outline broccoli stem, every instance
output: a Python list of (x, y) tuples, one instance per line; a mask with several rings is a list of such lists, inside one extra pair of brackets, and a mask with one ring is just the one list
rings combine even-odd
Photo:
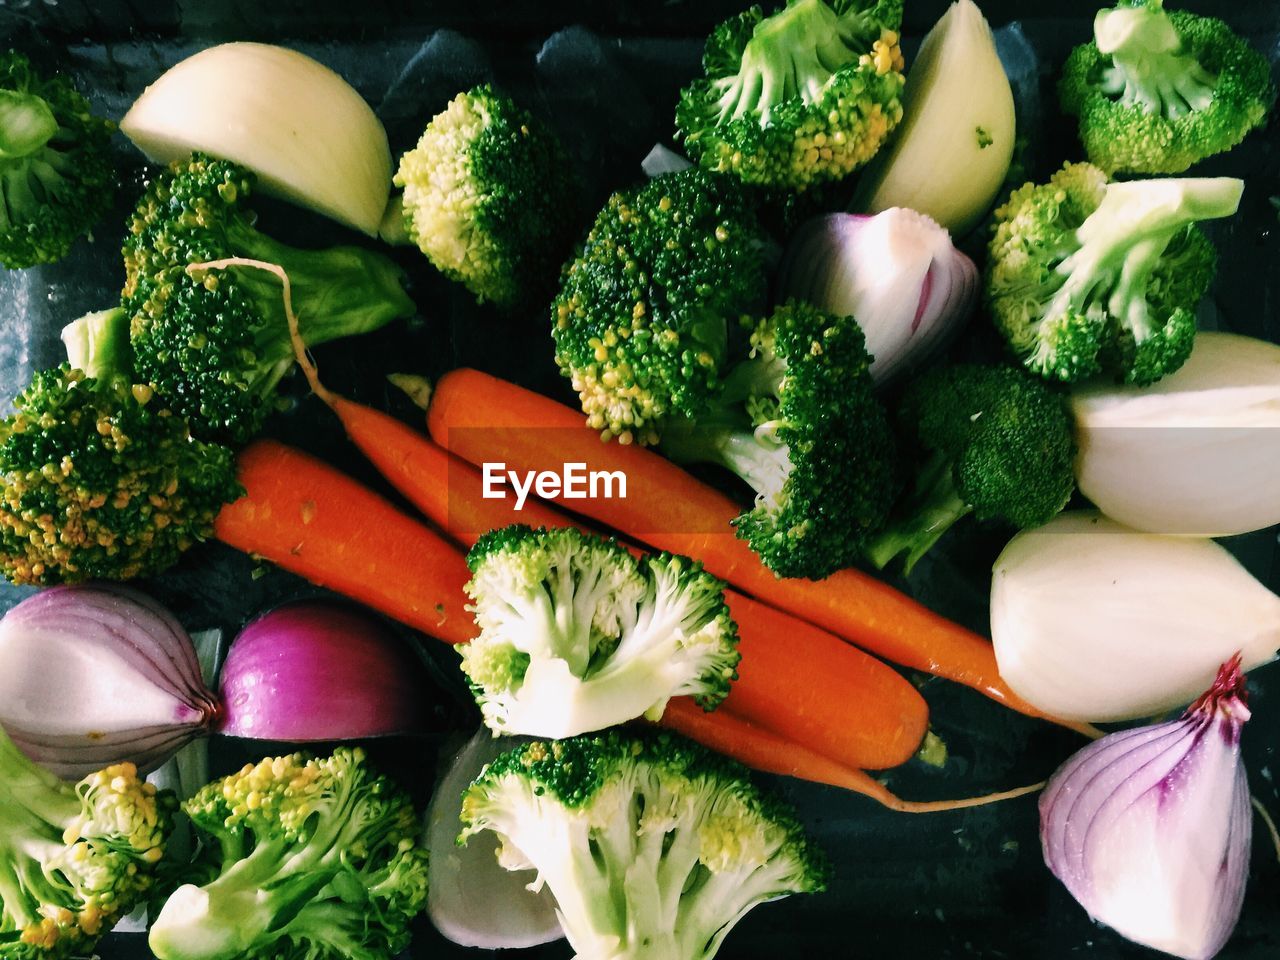
[(1095, 38), (1099, 52), (1112, 58), (1113, 66), (1104, 72), (1100, 86), (1103, 91), (1126, 105), (1136, 105), (1149, 114), (1158, 113), (1169, 120), (1209, 107), (1217, 80), (1192, 57), (1181, 53), (1182, 42), (1172, 21), (1158, 2), (1139, 7), (1123, 7), (1100, 11), (1095, 19)]
[[(390, 260), (375, 252), (351, 246), (320, 250), (301, 250), (276, 241), (238, 219), (227, 228), (228, 247), (234, 255), (276, 264), (284, 268), (290, 279), (293, 306), (302, 339), (309, 346), (377, 330), (393, 320), (413, 315), (415, 306), (402, 287), (400, 269)], [(260, 315), (273, 320), (261, 328), (257, 343), (259, 363), (270, 390), (292, 363), (294, 355), (278, 279), (264, 271), (236, 267), (236, 285), (258, 303)]]
[(904, 511), (894, 517), (886, 528), (866, 547), (866, 559), (878, 569), (883, 569), (897, 557), (904, 554), (904, 573), (909, 574), (918, 561), (954, 523), (971, 512), (973, 508), (960, 494), (956, 486), (951, 461), (938, 450), (930, 458), (920, 473), (915, 490)]
[(132, 353), (130, 341), (130, 318), (123, 308), (117, 307), (84, 315), (63, 328), (61, 335), (71, 367), (82, 371), (89, 377), (101, 380), (116, 375), (132, 376)]
[(49, 105), (41, 98), (32, 94), (0, 89), (0, 160), (14, 160), (31, 156), (45, 146), (57, 133), (59, 125)]
[(779, 102), (799, 96), (808, 106), (818, 101), (830, 76), (857, 58), (858, 52), (849, 45), (856, 40), (855, 30), (822, 0), (797, 0), (779, 12), (757, 24), (742, 54), (740, 69), (736, 75), (718, 80), (715, 85), (720, 93), (718, 123), (751, 115), (757, 115), (761, 128), (768, 125), (772, 110)]
[(1244, 182), (1230, 178), (1186, 178), (1133, 181), (1109, 184), (1099, 205), (1075, 232), (1079, 248), (1059, 264), (1055, 272), (1064, 279), (1044, 316), (1087, 315), (1102, 309), (1120, 320), (1139, 343), (1151, 333), (1147, 292), (1151, 275), (1169, 244), (1179, 232), (1196, 221), (1231, 216), (1238, 207)]

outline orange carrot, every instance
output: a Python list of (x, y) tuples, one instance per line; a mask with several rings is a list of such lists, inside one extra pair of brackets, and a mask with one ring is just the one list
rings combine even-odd
[[(915, 753), (928, 727), (928, 707), (914, 687), (889, 667), (818, 628), (737, 593), (727, 591), (730, 610), (739, 627), (740, 675), (723, 707), (842, 762), (871, 770), (899, 766)], [(483, 498), (480, 472), (393, 417), (325, 391), (322, 396), (339, 417), (349, 437), (387, 480), (432, 521), (469, 547), (482, 532), (517, 522), (534, 526), (561, 527), (574, 525), (571, 517), (531, 497), (518, 512), (508, 500)]]
[(1043, 715), (1012, 692), (1000, 678), (990, 642), (932, 612), (881, 581), (853, 569), (840, 570), (822, 581), (777, 578), (732, 531), (730, 521), (742, 511), (732, 500), (654, 452), (638, 446), (601, 442), (595, 433), (584, 427), (581, 413), (555, 401), (477, 370), (461, 369), (446, 374), (437, 384), (428, 415), (429, 432), (437, 442), (474, 464), (500, 462), (517, 471), (560, 469), (565, 462), (582, 462), (588, 470), (622, 471), (627, 477), (627, 498), (574, 500), (561, 504), (652, 546), (700, 559), (709, 571), (763, 601), (806, 620), (895, 663), (963, 683), (1016, 710), (1035, 717)]
[(352, 479), (311, 456), (274, 441), (259, 440), (240, 452), (237, 472), (246, 495), (223, 509), (215, 524), (215, 536), (232, 547), (266, 559), (317, 584), (350, 597), (426, 633), (451, 643), (467, 642), (474, 633), (472, 617), (465, 611), (463, 586), (470, 575), (458, 550), (433, 530), (411, 518)]

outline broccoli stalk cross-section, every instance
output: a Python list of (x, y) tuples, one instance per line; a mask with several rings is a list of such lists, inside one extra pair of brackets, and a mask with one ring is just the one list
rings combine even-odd
[(663, 553), (638, 559), (617, 543), (570, 528), (551, 530), (515, 526), (489, 533), (479, 540), (467, 558), (474, 575), (467, 586), (480, 635), (461, 649), (463, 668), (473, 687), (487, 725), (496, 732), (560, 738), (597, 730), (643, 716), (657, 720), (672, 696), (691, 695), (706, 709), (712, 709), (727, 695), (739, 661), (736, 626), (728, 614), (721, 583), (688, 558)]
[(1065, 111), (1079, 117), (1080, 133), (1090, 160), (1106, 172), (1179, 173), (1203, 158), (1232, 149), (1252, 129), (1262, 124), (1275, 95), (1266, 58), (1252, 49), (1221, 20), (1180, 11), (1165, 12), (1162, 0), (1133, 0), (1114, 8), (1099, 11), (1094, 22), (1094, 41), (1076, 48), (1065, 62), (1059, 92)]
[(171, 824), (172, 798), (141, 780), (132, 764), (124, 763), (102, 769), (74, 784), (66, 783), (23, 756), (6, 733), (0, 730), (0, 955), (17, 960), (53, 960), (91, 956), (97, 940), (149, 893)]
[(293, 367), (294, 355), (278, 279), (260, 270), (236, 268), (222, 272), (190, 271), (189, 267), (236, 256), (279, 265), (289, 275), (302, 338), (310, 347), (346, 336), (374, 331), (392, 320), (412, 315), (415, 307), (401, 285), (401, 270), (384, 256), (355, 246), (307, 251), (289, 247), (256, 230), (246, 203), (255, 183), (252, 174), (237, 165), (198, 154), (174, 165), (152, 184), (133, 213), (124, 247), (126, 274), (122, 303), (130, 315), (135, 370), (175, 412), (190, 419), (194, 434), (207, 439), (241, 442), (253, 437), (272, 408), (272, 397), (279, 380)]
[(745, 769), (670, 734), (642, 737), (612, 732), (605, 735), (525, 744), (491, 762), (464, 795), (462, 841), (483, 830), (492, 830), (500, 840), (499, 862), (509, 870), (536, 870), (535, 884), (546, 883), (555, 897), (565, 935), (579, 957), (618, 960), (711, 960), (735, 924), (751, 909), (769, 899), (824, 890), (828, 874), (825, 858), (806, 838), (792, 811), (750, 783)]
[(865, 540), (882, 526), (895, 492), (894, 447), (886, 413), (874, 395), (864, 337), (854, 317), (835, 318), (809, 305), (792, 300), (763, 320), (750, 321), (750, 353), (725, 374), (722, 392), (700, 415), (669, 421), (660, 449), (679, 463), (707, 462), (726, 467), (755, 490), (755, 506), (734, 521), (738, 533), (778, 576), (820, 578), (855, 561)]
[(109, 156), (109, 143), (115, 124), (91, 115), (88, 103), (64, 76), (39, 77), (25, 56), (12, 50), (0, 53), (0, 263), (15, 270), (65, 258), (75, 240), (87, 232), (110, 207), (116, 188), (116, 175)]
[(990, 246), (986, 293), (997, 326), (1029, 369), (1049, 379), (1074, 382), (1105, 370), (1132, 384), (1149, 384), (1179, 368), (1189, 356), (1195, 332), (1195, 309), (1214, 275), (1215, 250), (1194, 225), (1197, 221), (1230, 216), (1238, 209), (1243, 181), (1227, 178), (1168, 179), (1107, 183), (1102, 171), (1088, 164), (1068, 164), (1045, 185), (1025, 184), (996, 213), (996, 230)]
[(178, 888), (165, 903), (150, 932), (150, 949), (162, 960), (390, 960), (409, 944), (409, 923), (425, 906), (427, 885), (426, 854), (418, 839), (419, 821), (408, 798), (389, 781), (370, 770), (360, 749), (339, 748), (331, 757), (311, 758), (301, 754), (264, 759), (201, 789), (182, 806), (196, 828), (211, 841), (210, 852), (216, 877), (200, 887), (190, 883)]
[(708, 40), (704, 57), (704, 76), (683, 91), (676, 111), (677, 128), (691, 157), (710, 170), (733, 173), (747, 182), (796, 189), (840, 179), (870, 159), (902, 118), (903, 61), (896, 32), (902, 14), (900, 0), (888, 0), (865, 7), (854, 0), (792, 0), (783, 9), (766, 18), (758, 5), (718, 26)]

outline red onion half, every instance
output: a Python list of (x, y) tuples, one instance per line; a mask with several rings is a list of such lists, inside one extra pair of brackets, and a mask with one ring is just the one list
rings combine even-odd
[(155, 769), (184, 744), (207, 733), (218, 713), (217, 697), (203, 683), (195, 649), (185, 630), (167, 610), (145, 595), (119, 585), (85, 584), (47, 589), (17, 604), (0, 622), (0, 723), (23, 752), (63, 778), (78, 779), (115, 762), (132, 761), (143, 772)]
[(1250, 714), (1245, 702), (1245, 684), (1238, 655), (1222, 667), (1213, 687), (1192, 705), (1178, 721), (1113, 733), (1080, 751), (1054, 775), (1040, 801), (1041, 836), (1046, 864), (1091, 916), (1131, 940), (1187, 960), (1208, 960), (1222, 949), (1235, 926), (1243, 904), (1252, 831), (1249, 788), (1240, 753), (1240, 733)]
[(411, 732), (425, 728), (427, 687), (421, 665), (401, 641), (379, 621), (341, 602), (307, 601), (281, 606), (247, 625), (232, 644), (221, 673), (221, 691), (226, 713), (219, 733), (240, 737), (300, 742), (356, 739)]
[(870, 372), (879, 384), (924, 361), (944, 345), (973, 311), (980, 281), (974, 262), (953, 247), (949, 233), (927, 216), (899, 206), (872, 216), (838, 213), (818, 217), (802, 225), (789, 244), (780, 268), (777, 301), (797, 298), (838, 316), (854, 316), (865, 335), (867, 349), (874, 359)]

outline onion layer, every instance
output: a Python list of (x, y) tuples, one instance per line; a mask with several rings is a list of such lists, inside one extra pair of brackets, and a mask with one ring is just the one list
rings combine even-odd
[(133, 761), (143, 772), (155, 769), (184, 744), (208, 732), (219, 711), (216, 696), (203, 684), (196, 652), (185, 630), (167, 610), (145, 595), (118, 585), (85, 584), (50, 588), (19, 603), (0, 622), (0, 723), (24, 753), (66, 779), (77, 779), (116, 762)]
[(1240, 755), (1240, 733), (1250, 714), (1245, 702), (1244, 680), (1238, 655), (1222, 667), (1214, 685), (1178, 721), (1116, 733), (1081, 750), (1054, 775), (1040, 801), (1042, 844), (1047, 865), (1091, 916), (1133, 941), (1188, 960), (1209, 960), (1225, 945), (1241, 911), (1247, 877), (1252, 825), (1247, 777)]
[(247, 625), (233, 643), (222, 670), (221, 689), (226, 715), (219, 732), (232, 736), (297, 742), (344, 740), (414, 732), (423, 728), (426, 722), (424, 670), (404, 644), (379, 621), (345, 604), (326, 601), (287, 603)]

